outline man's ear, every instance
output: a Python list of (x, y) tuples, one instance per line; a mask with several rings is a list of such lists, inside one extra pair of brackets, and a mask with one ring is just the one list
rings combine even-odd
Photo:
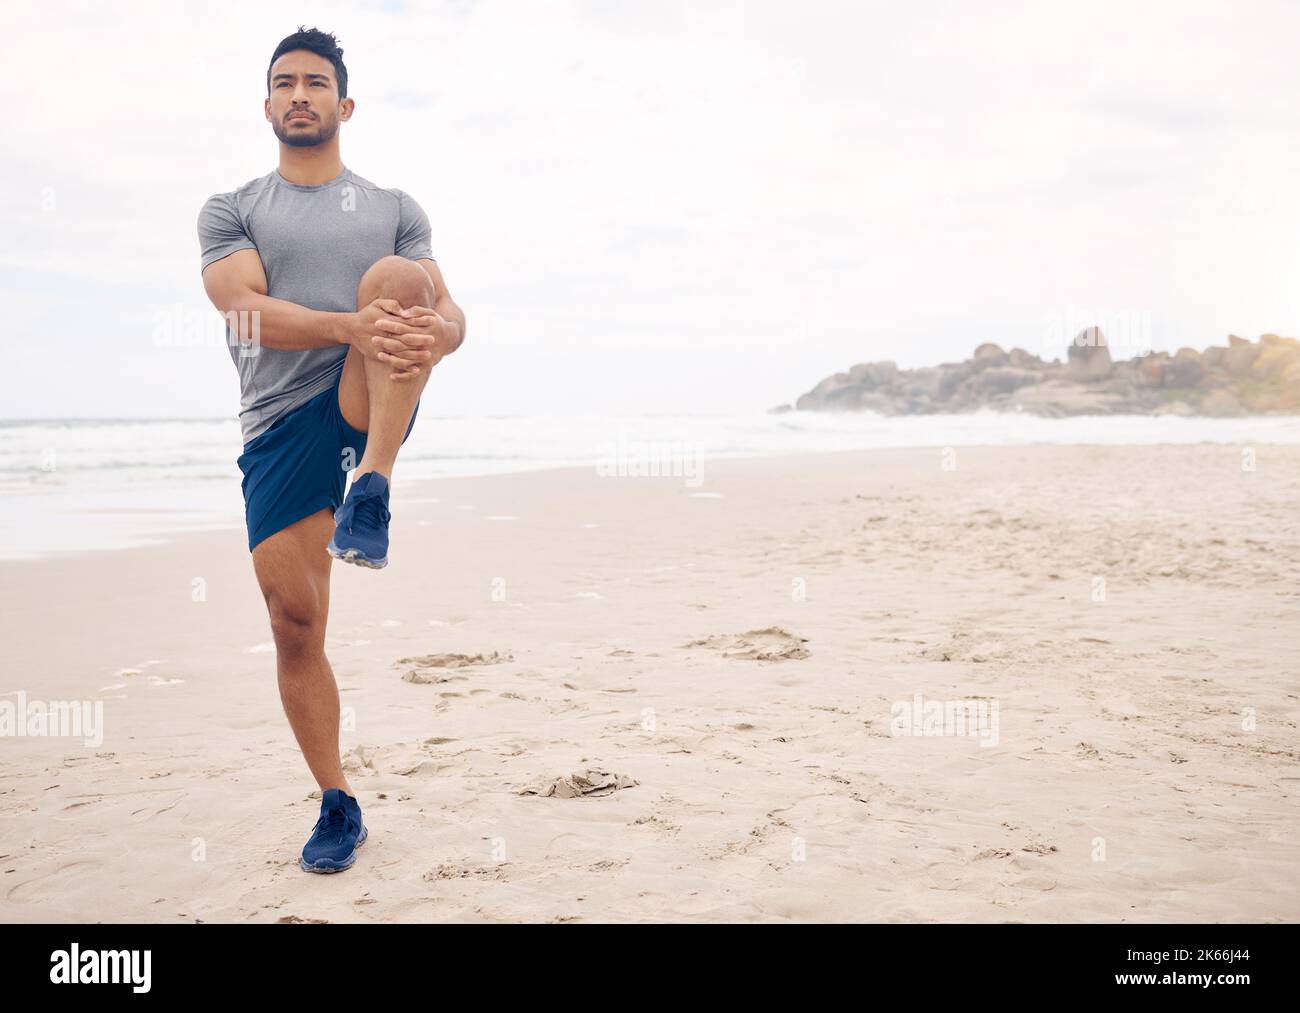
[(264, 100), (264, 112), (265, 118), (268, 123), (272, 121), (271, 106), (269, 97)]
[(345, 122), (351, 119), (355, 106), (354, 100), (350, 98), (346, 98), (340, 102), (339, 111), (339, 116), (340, 122)]

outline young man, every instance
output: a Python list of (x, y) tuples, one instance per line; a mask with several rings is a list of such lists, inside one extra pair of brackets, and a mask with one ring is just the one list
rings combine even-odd
[[(252, 563), (269, 612), (276, 649), (280, 697), (300, 748), (324, 795), (319, 818), (299, 862), (307, 872), (334, 872), (351, 867), (367, 832), (339, 759), (339, 693), (324, 648), (332, 557), (376, 569), (388, 563), (389, 484), (399, 448), (409, 433), (432, 366), (462, 344), (466, 325), (431, 254), (429, 220), (413, 199), (399, 190), (380, 188), (354, 174), (340, 161), (338, 129), (354, 113), (341, 51), (333, 34), (302, 28), (277, 45), (268, 68), (265, 116), (279, 141), (279, 169), (207, 201), (198, 218), (204, 290), (227, 319), (231, 352), (240, 376), (243, 453), (239, 458)], [(355, 478), (345, 499), (346, 470), (356, 467)]]

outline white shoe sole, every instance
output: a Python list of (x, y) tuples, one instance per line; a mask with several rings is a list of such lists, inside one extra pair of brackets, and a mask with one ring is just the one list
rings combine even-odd
[(327, 546), (327, 550), (332, 557), (346, 563), (373, 569), (381, 569), (387, 566), (389, 559), (385, 556), (382, 560), (375, 561), (361, 555), (358, 549), (339, 550), (332, 539)]

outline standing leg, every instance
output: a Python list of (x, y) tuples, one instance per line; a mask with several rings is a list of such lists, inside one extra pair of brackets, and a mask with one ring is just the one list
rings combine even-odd
[(254, 569), (268, 608), (276, 650), (278, 684), (282, 703), (302, 753), (322, 792), (334, 787), (353, 794), (341, 767), (339, 744), (339, 694), (332, 670), (323, 650), (329, 604), (329, 587), (332, 559), (323, 549), (333, 529), (331, 512), (324, 509), (280, 531), (258, 544), (252, 554)]

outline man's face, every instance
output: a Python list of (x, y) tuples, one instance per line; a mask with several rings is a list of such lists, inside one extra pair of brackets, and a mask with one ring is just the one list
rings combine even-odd
[(292, 51), (282, 55), (271, 67), (270, 94), (265, 104), (266, 114), (276, 136), (284, 144), (297, 147), (316, 146), (332, 140), (336, 134), (340, 123), (350, 118), (353, 107), (352, 99), (339, 100), (333, 64), (323, 57), (308, 51)]

